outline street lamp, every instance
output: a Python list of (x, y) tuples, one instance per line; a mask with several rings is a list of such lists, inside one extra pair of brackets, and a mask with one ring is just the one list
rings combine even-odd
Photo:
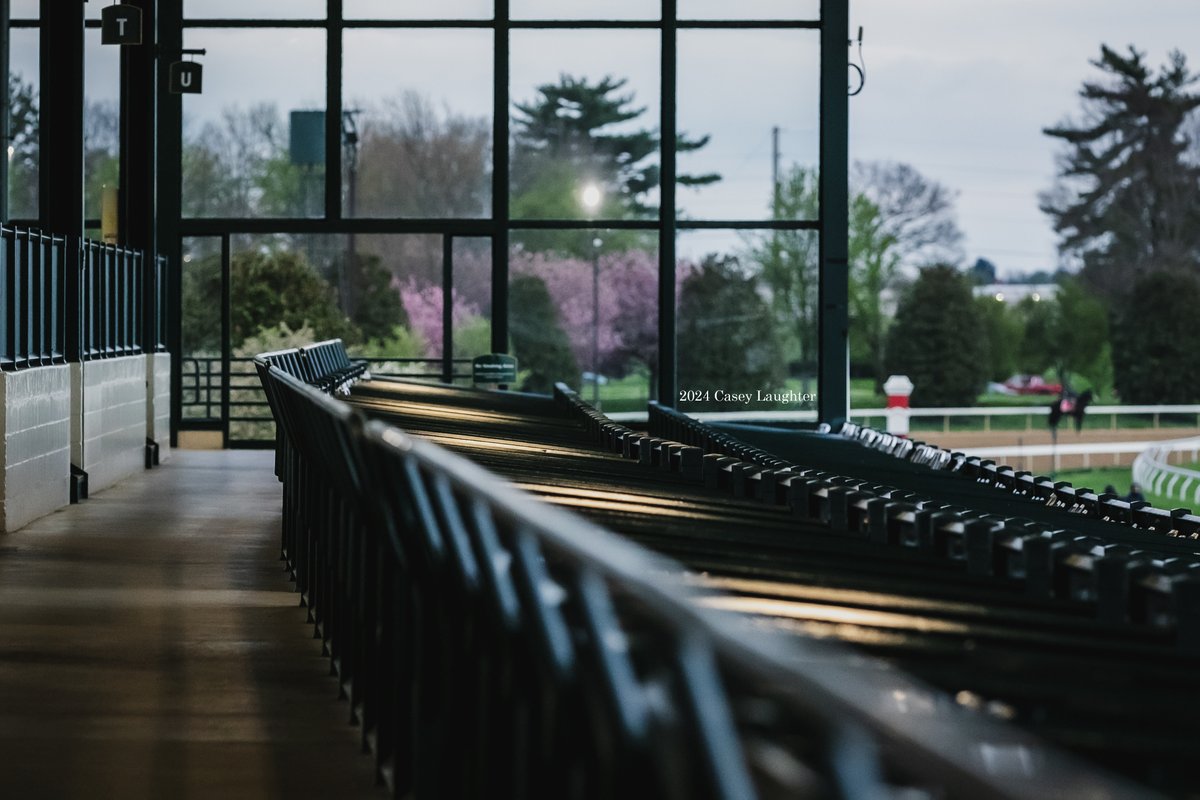
[[(593, 321), (591, 363), (591, 370), (593, 387), (592, 396), (593, 406), (599, 407), (598, 341), (599, 319), (598, 287), (599, 283), (599, 257), (602, 240), (597, 236), (592, 243), (593, 310)], [(580, 196), (583, 207), (588, 217), (595, 217), (601, 206), (603, 197), (600, 187), (594, 183), (588, 183), (583, 188)]]
[(600, 249), (603, 243), (601, 238), (597, 236), (593, 239), (592, 244), (593, 257), (592, 261), (593, 293), (593, 321), (591, 361), (593, 386), (592, 398), (594, 407), (599, 407), (598, 341), (598, 326), (599, 306), (598, 301), (599, 263)]
[(599, 209), (603, 198), (602, 192), (599, 186), (593, 182), (585, 185), (582, 191), (581, 196), (582, 205), (589, 216), (594, 216)]

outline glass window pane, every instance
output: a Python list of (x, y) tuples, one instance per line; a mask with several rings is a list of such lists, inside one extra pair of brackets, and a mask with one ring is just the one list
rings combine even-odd
[(705, 19), (728, 19), (818, 20), (820, 16), (820, 0), (738, 0), (734, 3), (730, 0), (678, 0), (678, 17), (682, 20)]
[(611, 230), (519, 231), (512, 233), (509, 292), (511, 348), (519, 363), (519, 389), (547, 393), (561, 380), (607, 411), (643, 411), (657, 381), (658, 329), (657, 297), (658, 255), (655, 235), (649, 233)]
[(490, 239), (456, 237), (453, 242), (453, 273), (452, 349), (454, 360), (455, 383), (472, 386), (471, 358), (492, 352), (491, 334), (492, 251)]
[(343, 306), (357, 327), (350, 351), (358, 357), (387, 358), (390, 362), (376, 372), (436, 378), (440, 376), (444, 340), (442, 323), (443, 293), (443, 238), (439, 235), (364, 235), (353, 237), (355, 271), (341, 278)]
[(348, 136), (343, 141), (343, 203), (346, 217), (478, 217), (490, 214), (494, 35), (488, 30), (347, 30), (344, 42), (344, 102), (357, 130), (357, 147)]
[(344, 18), (349, 19), (492, 19), (494, 11), (494, 0), (439, 0), (433, 3), (426, 0), (344, 0)]
[(186, 29), (186, 48), (206, 48), (203, 94), (184, 94), (183, 171), (183, 212), (185, 216), (274, 217), (320, 216), (324, 207), (323, 124), (318, 115), (295, 115), (291, 112), (324, 112), (325, 32), (301, 29)]
[[(682, 145), (678, 160), (679, 179), (679, 218), (729, 220), (772, 219), (772, 130), (779, 127), (780, 174), (797, 166), (815, 171), (819, 158), (819, 84), (820, 44), (817, 30), (684, 30), (678, 36), (678, 124), (681, 135), (693, 143), (711, 137), (705, 145), (689, 151)], [(779, 216), (803, 218), (806, 214), (784, 208)]]
[(10, 29), (10, 85), (13, 89), (8, 110), (10, 131), (8, 187), (9, 218), (31, 220), (38, 216), (39, 115), (39, 33), (37, 29), (15, 29)]
[[(440, 380), (443, 374), (442, 359), (447, 347), (444, 325), (443, 237), (439, 235), (368, 235), (355, 237), (358, 263), (374, 286), (370, 293), (360, 293), (352, 318), (358, 321), (359, 337), (348, 349), (357, 357), (385, 360), (372, 366), (373, 373), (402, 375)], [(455, 374), (470, 381), (470, 358), (490, 351), (491, 321), (490, 241), (485, 239), (455, 239), (452, 255), (452, 274), (450, 348)]]
[(576, 20), (661, 20), (661, 3), (657, 0), (607, 0), (601, 4), (591, 0), (512, 0), (510, 7), (510, 14), (513, 19)]
[(683, 233), (678, 236), (677, 291), (678, 385), (682, 410), (743, 412), (783, 409), (815, 413), (816, 336), (817, 332), (816, 235), (810, 232), (778, 234), (714, 230)]
[(85, 103), (84, 118), (85, 218), (98, 220), (101, 215), (102, 194), (105, 188), (116, 189), (119, 183), (120, 119), (120, 46), (101, 44), (100, 30), (92, 28), (85, 31)]
[(660, 33), (640, 30), (608, 31), (518, 30), (511, 33), (512, 217), (527, 219), (643, 218), (655, 216), (659, 203), (659, 177)]
[(40, 0), (10, 0), (10, 19), (36, 19), (40, 18)]
[(274, 438), (274, 426), (251, 360), (257, 353), (294, 347), (322, 339), (340, 337), (349, 342), (356, 341), (356, 326), (340, 306), (337, 286), (346, 262), (346, 238), (338, 235), (238, 235), (231, 238), (230, 285), (231, 358), (229, 431), (231, 441), (260, 441)]
[(185, 19), (257, 19), (322, 19), (326, 17), (326, 0), (185, 0), (184, 13)]
[(181, 360), (182, 414), (184, 420), (216, 420), (222, 418), (221, 389), (223, 378), (221, 370), (221, 283), (220, 240), (215, 237), (184, 238), (182, 249), (182, 299), (181, 332), (182, 354)]

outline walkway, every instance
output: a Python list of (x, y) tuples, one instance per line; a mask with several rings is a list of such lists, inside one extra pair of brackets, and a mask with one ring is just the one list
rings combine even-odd
[(278, 559), (280, 488), (271, 471), (271, 453), (176, 451), (172, 462), (0, 538), (0, 784), (3, 796), (29, 798), (343, 798), (384, 796), (373, 788), (372, 759), (359, 753), (359, 730), (348, 724), (348, 705), (335, 699), (336, 686)]

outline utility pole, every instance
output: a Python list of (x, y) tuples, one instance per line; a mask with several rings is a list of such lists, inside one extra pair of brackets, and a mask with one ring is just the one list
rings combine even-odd
[(772, 126), (772, 188), (773, 218), (778, 220), (779, 216), (780, 194), (780, 179), (779, 175), (780, 157), (780, 126)]
[[(360, 109), (347, 109), (342, 111), (342, 143), (344, 167), (348, 174), (347, 205), (347, 214), (351, 220), (357, 218), (358, 160), (360, 140), (357, 125), (357, 117)], [(347, 236), (347, 247), (346, 262), (339, 277), (343, 311), (349, 316), (357, 312), (359, 305), (358, 289), (363, 285), (359, 278), (360, 273), (357, 255), (356, 234), (351, 230)]]

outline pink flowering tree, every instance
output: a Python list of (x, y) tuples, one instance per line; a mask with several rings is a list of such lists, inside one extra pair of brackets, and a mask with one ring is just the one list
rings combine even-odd
[(535, 276), (543, 281), (559, 313), (560, 323), (569, 340), (573, 354), (583, 369), (591, 370), (593, 331), (596, 327), (600, 372), (618, 375), (625, 375), (634, 359), (653, 367), (657, 349), (657, 260), (651, 252), (632, 250), (618, 253), (605, 253), (600, 256), (598, 294), (593, 299), (593, 263), (589, 260), (549, 253), (515, 253), (510, 266), (513, 274)]
[[(421, 336), (427, 347), (426, 357), (441, 358), (443, 349), (443, 291), (441, 285), (421, 284), (414, 278), (410, 278), (399, 285), (401, 298), (412, 329)], [(455, 331), (474, 324), (480, 319), (479, 307), (463, 298), (456, 289), (451, 296), (452, 306), (451, 311), (452, 327)]]

